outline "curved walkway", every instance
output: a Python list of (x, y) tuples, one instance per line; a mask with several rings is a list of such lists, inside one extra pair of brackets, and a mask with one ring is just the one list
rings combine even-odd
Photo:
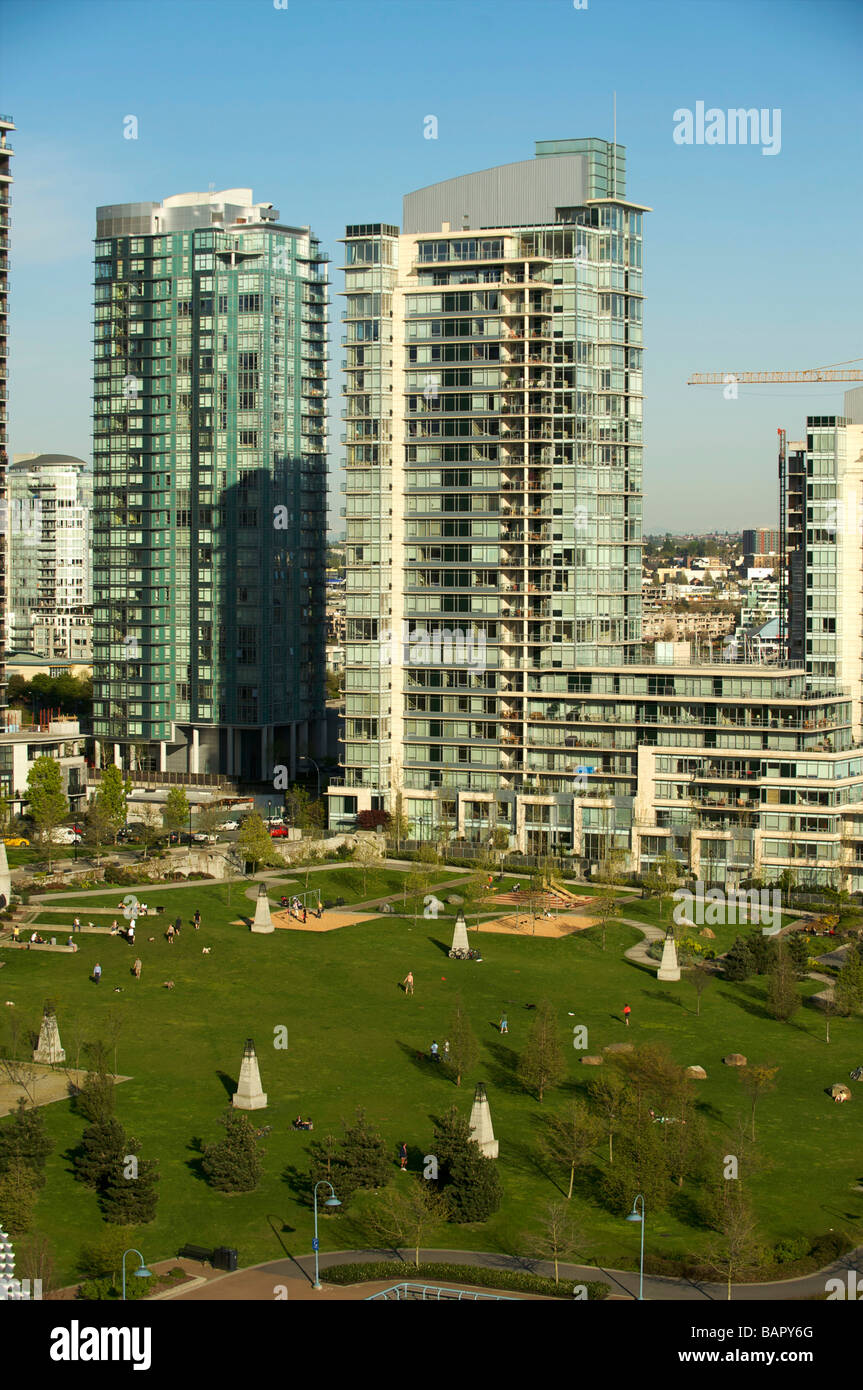
[[(215, 1296), (236, 1300), (272, 1297), (272, 1293), (263, 1292), (268, 1283), (293, 1278), (307, 1279), (310, 1287), (314, 1276), (314, 1255), (266, 1262), (207, 1281), (207, 1285), (187, 1292), (179, 1291), (175, 1297), (206, 1301), (210, 1285), (230, 1283)], [(845, 1278), (849, 1269), (863, 1274), (863, 1246), (812, 1274), (793, 1279), (766, 1283), (732, 1285), (732, 1299), (736, 1301), (784, 1301), (817, 1297), (825, 1293), (826, 1279), (833, 1277)], [(420, 1261), (461, 1265), (475, 1265), (490, 1269), (534, 1273), (548, 1277), (554, 1277), (554, 1268), (550, 1262), (502, 1254), (420, 1248)], [(692, 1281), (688, 1279), (647, 1275), (644, 1280), (644, 1298), (656, 1301), (727, 1301), (727, 1290), (724, 1284)], [(596, 1281), (608, 1283), (612, 1297), (638, 1298), (639, 1272), (560, 1263), (560, 1282), (582, 1283)], [(404, 1278), (410, 1280), (414, 1256), (413, 1249), (329, 1252), (320, 1255), (319, 1262), (324, 1281), (328, 1266), (392, 1260), (397, 1257), (404, 1261)], [(398, 1282), (395, 1274), (390, 1282)]]

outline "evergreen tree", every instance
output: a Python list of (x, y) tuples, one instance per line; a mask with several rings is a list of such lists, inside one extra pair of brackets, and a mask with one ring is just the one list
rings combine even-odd
[(334, 1146), (326, 1145), (326, 1141), (313, 1143), (310, 1148), (312, 1183), (326, 1177), (332, 1184), (341, 1203), (347, 1204), (355, 1191), (360, 1188), (375, 1189), (385, 1186), (392, 1176), (392, 1158), (379, 1132), (367, 1119), (363, 1110), (358, 1108), (354, 1122), (350, 1125), (343, 1121), (343, 1135)]
[(7, 1172), (11, 1163), (17, 1160), (29, 1167), (39, 1187), (45, 1184), (44, 1168), (46, 1160), (54, 1146), (47, 1134), (41, 1110), (34, 1108), (27, 1109), (25, 1098), (21, 1097), (18, 1102), (18, 1107), (12, 1118), (0, 1128), (0, 1174)]
[(20, 1236), (28, 1230), (32, 1222), (33, 1209), (38, 1195), (38, 1182), (35, 1174), (28, 1164), (16, 1157), (11, 1159), (5, 1171), (0, 1176), (0, 1225), (12, 1236)]
[[(141, 1144), (136, 1138), (128, 1137), (126, 1145), (126, 1152), (120, 1163), (113, 1164), (106, 1176), (103, 1187), (101, 1207), (106, 1221), (121, 1225), (147, 1224), (155, 1219), (158, 1196), (155, 1185), (160, 1180), (156, 1161), (140, 1158)], [(133, 1168), (129, 1161), (132, 1157), (136, 1160), (137, 1175), (131, 1176)]]
[(126, 1136), (122, 1126), (115, 1118), (110, 1117), (90, 1125), (83, 1133), (81, 1143), (81, 1152), (76, 1155), (74, 1161), (75, 1177), (86, 1185), (100, 1191), (116, 1165), (121, 1164), (128, 1150)]
[(797, 987), (795, 972), (790, 955), (781, 942), (774, 955), (774, 960), (769, 972), (766, 1001), (768, 1012), (775, 1018), (781, 1021), (788, 1021), (799, 1008), (801, 1002)]
[(226, 1135), (223, 1140), (205, 1147), (202, 1166), (211, 1186), (220, 1191), (229, 1192), (245, 1192), (255, 1190), (260, 1179), (262, 1164), (253, 1129), (249, 1120), (243, 1113), (231, 1109), (219, 1121), (226, 1127)]
[(484, 1221), (499, 1208), (502, 1195), (500, 1180), (495, 1160), (485, 1156), (471, 1138), (468, 1120), (453, 1106), (445, 1116), (436, 1121), (432, 1148), (438, 1160), (438, 1181), (448, 1217), (453, 1222), (460, 1223)]
[(742, 936), (738, 936), (724, 958), (724, 973), (726, 979), (736, 982), (742, 982), (749, 978), (755, 972), (751, 953), (748, 944)]
[(784, 940), (796, 978), (802, 978), (808, 973), (809, 951), (809, 944), (805, 935), (801, 932), (790, 933)]
[(536, 1093), (541, 1103), (545, 1090), (556, 1085), (564, 1072), (564, 1060), (553, 1007), (549, 1001), (543, 1001), (536, 1013), (526, 1045), (519, 1062), (518, 1077), (525, 1089)]
[(760, 930), (748, 932), (746, 940), (753, 971), (757, 976), (767, 974), (774, 968), (777, 952), (777, 943), (769, 937), (763, 936)]

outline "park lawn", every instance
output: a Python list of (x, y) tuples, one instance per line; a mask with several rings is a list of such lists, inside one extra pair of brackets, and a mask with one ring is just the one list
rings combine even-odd
[[(568, 1043), (575, 1025), (586, 1025), (592, 1054), (615, 1040), (664, 1042), (680, 1064), (701, 1063), (709, 1074), (696, 1092), (712, 1131), (729, 1153), (737, 1118), (749, 1109), (735, 1070), (720, 1063), (731, 1050), (781, 1065), (777, 1089), (759, 1102), (756, 1129), (770, 1164), (750, 1181), (763, 1232), (771, 1243), (785, 1236), (863, 1229), (863, 1197), (853, 1189), (860, 1179), (863, 1091), (855, 1088), (856, 1105), (835, 1106), (823, 1092), (863, 1060), (863, 1028), (859, 1020), (833, 1020), (828, 1048), (821, 1014), (804, 1008), (789, 1025), (777, 1023), (764, 1013), (764, 980), (712, 984), (696, 1018), (694, 990), (685, 982), (665, 984), (621, 955), (640, 935), (634, 928), (612, 923), (603, 953), (595, 930), (563, 938), (483, 937), (483, 963), (450, 961), (448, 924), (391, 916), (324, 934), (282, 932), (260, 937), (230, 923), (252, 906), (241, 886), (210, 883), (186, 889), (142, 887), (139, 897), (166, 904), (165, 918), (203, 913), (200, 933), (188, 926), (170, 947), (153, 919), (131, 949), (122, 939), (80, 935), (77, 955), (4, 951), (3, 994), (34, 1025), (44, 998), (53, 998), (70, 1065), (80, 1038), (108, 1037), (112, 1015), (122, 1021), (118, 1051), (118, 1118), (161, 1165), (157, 1221), (134, 1232), (147, 1261), (167, 1258), (186, 1242), (237, 1247), (242, 1265), (310, 1251), (312, 1214), (291, 1179), (307, 1169), (307, 1146), (363, 1106), (390, 1146), (395, 1176), (397, 1144), (406, 1140), (414, 1172), (432, 1149), (433, 1116), (455, 1103), (468, 1114), (475, 1080), (486, 1081), (500, 1153), (503, 1208), (482, 1226), (442, 1226), (425, 1239), (430, 1246), (524, 1253), (546, 1205), (559, 1198), (565, 1175), (546, 1172), (536, 1156), (540, 1116), (581, 1093), (595, 1069), (580, 1066), (581, 1053)], [(211, 1191), (199, 1172), (199, 1145), (221, 1137), (218, 1120), (235, 1086), (245, 1041), (255, 1038), (269, 1106), (251, 1119), (274, 1130), (262, 1140), (264, 1175), (256, 1193), (228, 1196)], [(95, 1195), (72, 1179), (69, 1157), (85, 1126), (65, 1100), (42, 1111), (56, 1144), (34, 1221), (54, 1245), (60, 1283), (74, 1280), (79, 1249), (102, 1230)], [(566, 1058), (565, 1082), (540, 1104), (519, 1088), (514, 1071), (534, 1014), (525, 1007), (549, 998), (556, 1007)], [(637, 1261), (637, 1231), (598, 1202), (590, 1173), (572, 1201), (591, 1243), (587, 1260), (632, 1269)], [(480, 1062), (459, 1090), (425, 1056), (433, 1038), (443, 1042), (459, 992), (480, 1043)], [(685, 1256), (702, 1249), (709, 1234), (686, 1223), (688, 1192), (674, 1210), (650, 1213), (648, 1253)], [(321, 1230), (322, 1251), (360, 1245), (345, 1214), (326, 1217)], [(314, 1136), (293, 1132), (289, 1123), (300, 1110), (315, 1121)], [(411, 969), (417, 992), (407, 999), (398, 986)], [(88, 979), (97, 958), (105, 972), (98, 987)], [(140, 982), (129, 974), (134, 954), (144, 961)], [(288, 1050), (273, 1045), (282, 1026), (288, 1029)], [(633, 1024), (625, 1031), (620, 1011), (629, 1002)], [(508, 1012), (509, 1035), (497, 1031), (501, 1010)], [(600, 1142), (594, 1159), (601, 1170), (608, 1146)], [(97, 895), (76, 897), (82, 914)]]
[[(693, 927), (676, 926), (676, 934), (700, 940), (706, 950), (714, 950), (717, 955), (725, 954), (740, 935), (747, 936), (750, 932), (760, 930), (760, 924), (745, 922), (737, 924), (709, 923), (710, 930), (714, 933), (714, 939), (699, 937), (703, 927), (697, 924)], [(674, 904), (667, 901), (661, 905), (657, 899), (650, 900), (618, 898), (618, 912), (621, 917), (646, 922), (665, 931), (672, 925)], [(798, 913), (781, 913), (781, 920), (783, 925), (798, 918)]]
[(34, 839), (29, 846), (22, 846), (18, 847), (6, 846), (7, 859), (10, 869), (22, 867), (35, 862), (51, 862), (73, 858), (77, 847), (79, 856), (84, 859), (88, 856), (85, 847), (80, 846), (57, 844), (50, 845), (46, 844), (40, 845)]

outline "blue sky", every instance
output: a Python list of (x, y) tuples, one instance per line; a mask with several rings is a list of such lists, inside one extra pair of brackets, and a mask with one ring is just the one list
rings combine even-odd
[[(843, 387), (758, 386), (725, 401), (721, 388), (686, 387), (692, 370), (803, 369), (862, 356), (859, 230), (861, 224), (860, 65), (863, 54), (863, 6), (855, 0), (591, 0), (583, 10), (568, 0), (289, 0), (285, 10), (268, 0), (0, 0), (0, 109), (14, 117), (10, 398), (11, 452), (54, 451), (90, 456), (91, 254), (96, 204), (154, 199), (193, 189), (249, 186), (290, 222), (311, 223), (334, 259), (333, 336), (339, 338), (340, 237), (347, 222), (401, 221), (401, 194), (461, 173), (531, 157), (535, 139), (612, 135), (612, 91), (617, 90), (618, 140), (627, 149), (627, 194), (655, 209), (646, 219), (645, 529), (729, 527), (776, 523), (776, 426), (799, 438), (806, 413), (841, 412)], [(678, 145), (673, 140), (674, 111), (706, 107), (781, 109), (781, 151), (771, 157), (756, 146)], [(333, 420), (332, 486), (337, 509), (340, 420)], [(124, 116), (138, 116), (139, 139), (123, 139)], [(424, 117), (438, 117), (438, 139), (423, 138)]]

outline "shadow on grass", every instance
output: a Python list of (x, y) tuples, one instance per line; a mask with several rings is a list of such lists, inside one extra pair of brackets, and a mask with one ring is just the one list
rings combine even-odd
[(449, 956), (450, 947), (436, 938), (429, 936), (427, 939), (432, 946), (438, 948), (445, 956)]
[(185, 1165), (198, 1181), (207, 1183), (207, 1177), (203, 1168), (203, 1157), (205, 1146), (203, 1138), (194, 1135), (187, 1146), (187, 1150), (197, 1156), (187, 1160)]
[(405, 1056), (410, 1059), (415, 1068), (425, 1075), (437, 1073), (443, 1076), (447, 1075), (446, 1064), (441, 1061), (436, 1063), (432, 1061), (429, 1052), (421, 1050), (406, 1042), (397, 1039), (397, 1044)]
[(667, 1004), (673, 1004), (684, 1009), (694, 1015), (695, 1010), (687, 1007), (682, 999), (674, 993), (668, 990), (663, 990), (656, 992), (653, 996), (654, 999)]
[(216, 1074), (221, 1082), (229, 1098), (233, 1096), (237, 1088), (237, 1080), (222, 1071), (217, 1069)]
[(510, 1093), (520, 1093), (524, 1091), (517, 1077), (519, 1058), (516, 1052), (502, 1043), (487, 1043), (485, 1049), (486, 1053), (491, 1059), (490, 1065), (486, 1065), (488, 1080), (493, 1086)]

